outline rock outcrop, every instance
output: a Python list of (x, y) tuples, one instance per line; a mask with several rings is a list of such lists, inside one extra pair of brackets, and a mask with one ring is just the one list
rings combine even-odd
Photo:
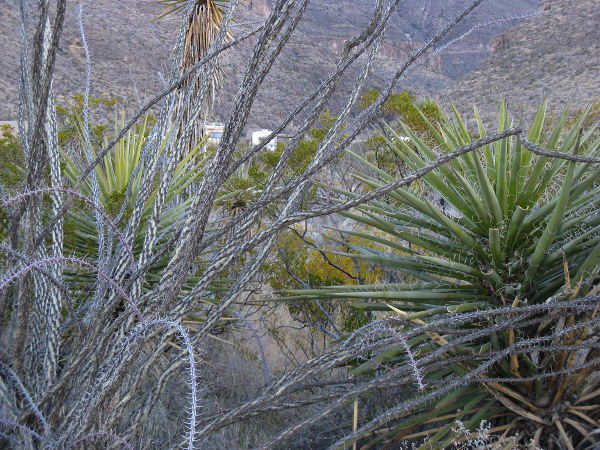
[(84, 64), (85, 62), (84, 54), (84, 50), (80, 39), (76, 38), (69, 39), (67, 44), (68, 52), (75, 61), (80, 64)]
[[(425, 44), (418, 42), (396, 42), (392, 43), (384, 43), (381, 48), (379, 55), (397, 60), (405, 60), (414, 52), (423, 46)], [(426, 57), (427, 61), (426, 67), (436, 73), (442, 73), (442, 61), (440, 55), (431, 55), (432, 51), (429, 51)]]
[[(404, 42), (387, 42), (382, 45), (378, 54), (383, 57), (398, 61), (406, 60), (412, 53), (420, 48), (424, 44), (419, 42), (406, 41)], [(426, 67), (433, 72), (441, 74), (442, 72), (442, 61), (440, 55), (435, 55), (431, 56), (431, 51), (429, 51)], [(338, 54), (343, 48), (345, 40), (339, 39), (330, 39), (327, 44), (328, 49)]]
[(510, 48), (510, 32), (505, 32), (493, 38), (491, 42), (491, 50), (493, 54), (497, 52), (505, 49)]

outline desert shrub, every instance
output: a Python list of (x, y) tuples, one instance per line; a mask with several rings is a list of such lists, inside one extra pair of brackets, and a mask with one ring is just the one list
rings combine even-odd
[[(442, 118), (442, 112), (439, 106), (431, 99), (418, 99), (415, 94), (407, 90), (402, 90), (404, 91), (392, 93), (385, 102), (382, 109), (384, 114), (383, 118), (389, 122), (401, 121), (408, 125), (414, 132), (419, 133), (428, 134), (429, 130), (428, 122), (434, 122)], [(379, 90), (371, 88), (364, 92), (358, 104), (358, 108), (366, 108), (376, 101), (380, 94)]]
[[(226, 182), (220, 192), (220, 197), (217, 204), (232, 215), (240, 214), (251, 202), (259, 197), (274, 171), (288, 144), (283, 142), (279, 142), (274, 150), (263, 152), (251, 158), (239, 167)], [(286, 181), (304, 172), (314, 157), (320, 144), (335, 122), (336, 117), (332, 116), (330, 111), (326, 110), (319, 117), (320, 122), (318, 127), (311, 128), (305, 137), (303, 137), (291, 152), (287, 166), (284, 170), (282, 181)], [(236, 152), (236, 157), (242, 157), (251, 149), (244, 145), (240, 145)], [(315, 188), (310, 190), (309, 197), (315, 195)]]
[(14, 188), (22, 177), (23, 168), (23, 156), (19, 141), (14, 129), (8, 124), (0, 125), (0, 183), (5, 188)]
[[(337, 117), (333, 116), (330, 110), (325, 110), (319, 117), (319, 126), (310, 129), (309, 133), (301, 140), (299, 144), (291, 153), (289, 161), (290, 161), (287, 171), (287, 176), (297, 175), (303, 172), (308, 166), (317, 151), (318, 147), (336, 121)], [(261, 154), (258, 159), (265, 167), (268, 171), (272, 171), (281, 157), (286, 147), (286, 143), (280, 142), (275, 151)]]
[[(392, 93), (383, 106), (383, 119), (386, 123), (378, 122), (381, 129), (373, 128), (370, 135), (366, 140), (363, 146), (363, 152), (366, 159), (391, 175), (402, 176), (407, 171), (407, 167), (402, 159), (388, 146), (386, 141), (389, 137), (389, 129), (403, 135), (400, 123), (403, 123), (424, 141), (429, 144), (435, 141), (431, 133), (431, 126), (437, 127), (437, 123), (442, 119), (442, 112), (438, 104), (430, 99), (419, 99), (407, 89), (397, 93)], [(381, 94), (377, 89), (368, 89), (362, 96), (358, 104), (358, 108), (365, 108), (372, 104)]]

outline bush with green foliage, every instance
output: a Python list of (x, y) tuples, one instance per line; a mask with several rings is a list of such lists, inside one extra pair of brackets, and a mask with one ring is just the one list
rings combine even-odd
[(0, 172), (0, 182), (2, 186), (12, 188), (16, 186), (22, 177), (23, 154), (20, 148), (19, 141), (14, 129), (8, 124), (0, 125), (0, 165), (2, 169)]
[[(415, 94), (408, 90), (402, 90), (404, 91), (392, 93), (384, 103), (382, 111), (387, 122), (401, 121), (411, 128), (412, 132), (428, 134), (429, 130), (428, 122), (434, 122), (442, 118), (442, 112), (438, 105), (432, 100), (421, 100), (417, 98)], [(369, 106), (378, 99), (380, 92), (379, 90), (372, 88), (364, 92), (358, 104), (358, 108), (365, 108)]]
[[(12, 127), (8, 124), (0, 125), (0, 189), (4, 190), (16, 188), (23, 175), (23, 155), (19, 145), (19, 141)], [(4, 238), (8, 225), (8, 216), (3, 206), (0, 206), (0, 240)]]
[[(440, 108), (433, 100), (419, 99), (407, 89), (400, 92), (392, 93), (384, 104), (383, 109), (383, 118), (389, 125), (382, 125), (380, 132), (373, 128), (373, 133), (365, 142), (365, 155), (369, 161), (390, 174), (401, 175), (407, 168), (403, 161), (390, 149), (386, 142), (387, 126), (401, 133), (400, 121), (408, 127), (423, 140), (428, 143), (434, 142), (429, 125), (438, 123), (442, 117), (442, 112)], [(373, 88), (364, 92), (358, 104), (359, 109), (365, 108), (372, 104), (380, 95), (379, 91)]]
[[(263, 152), (259, 154), (240, 166), (224, 185), (221, 191), (221, 199), (218, 204), (228, 210), (234, 215), (240, 212), (249, 204), (258, 197), (275, 168), (283, 153), (287, 144), (283, 142), (279, 142), (274, 150)], [(301, 140), (290, 156), (284, 175), (283, 180), (287, 180), (304, 172), (316, 153), (319, 145), (335, 122), (336, 118), (331, 115), (330, 111), (326, 110), (320, 117), (320, 126), (309, 130), (309, 136)], [(242, 156), (247, 148), (238, 149), (238, 156)], [(314, 189), (310, 192), (314, 194)]]

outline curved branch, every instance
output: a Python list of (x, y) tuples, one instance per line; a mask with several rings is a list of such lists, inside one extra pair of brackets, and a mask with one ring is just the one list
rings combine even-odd
[(526, 148), (532, 152), (538, 155), (543, 156), (562, 159), (574, 162), (578, 162), (596, 164), (600, 164), (600, 158), (598, 157), (576, 155), (572, 155), (552, 150), (545, 149), (535, 144), (528, 140), (524, 132), (520, 132), (518, 135), (519, 139)]

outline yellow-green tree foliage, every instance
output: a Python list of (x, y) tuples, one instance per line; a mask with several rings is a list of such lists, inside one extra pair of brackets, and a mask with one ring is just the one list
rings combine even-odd
[[(373, 284), (380, 281), (384, 273), (380, 267), (360, 260), (336, 253), (349, 251), (341, 245), (319, 245), (319, 250), (312, 246), (308, 245), (295, 233), (290, 231), (281, 235), (278, 240), (275, 256), (263, 267), (269, 283), (275, 290), (280, 292), (291, 289), (354, 284)], [(328, 302), (321, 306), (326, 309), (331, 316), (335, 318), (343, 329), (352, 330), (366, 323), (368, 316), (363, 312), (352, 308), (349, 302), (342, 300), (338, 302)], [(291, 313), (296, 316), (303, 315), (314, 321), (321, 321), (325, 318), (322, 310), (311, 300), (305, 301), (301, 300), (288, 304)], [(367, 241), (353, 235), (347, 242), (351, 244), (366, 245)]]
[[(442, 116), (442, 112), (438, 105), (432, 100), (419, 99), (407, 89), (400, 92), (392, 93), (384, 103), (382, 109), (383, 119), (387, 125), (394, 129), (398, 128), (398, 123), (403, 122), (426, 142), (431, 141), (430, 131), (426, 120), (432, 123), (438, 122)], [(399, 176), (403, 174), (404, 163), (388, 147), (384, 136), (385, 130), (381, 129), (380, 132), (374, 133), (366, 142), (366, 156), (368, 160), (389, 173)], [(369, 106), (378, 99), (381, 94), (379, 90), (371, 88), (364, 92), (357, 106), (362, 109)]]
[[(402, 121), (410, 127), (414, 132), (423, 133), (429, 132), (427, 124), (423, 119), (423, 115), (431, 122), (435, 122), (440, 119), (442, 114), (438, 105), (432, 100), (427, 99), (423, 100), (419, 99), (407, 89), (400, 92), (392, 93), (384, 103), (382, 109), (386, 122)], [(364, 92), (359, 102), (358, 107), (362, 109), (369, 106), (378, 99), (381, 94), (379, 90), (372, 88)]]

